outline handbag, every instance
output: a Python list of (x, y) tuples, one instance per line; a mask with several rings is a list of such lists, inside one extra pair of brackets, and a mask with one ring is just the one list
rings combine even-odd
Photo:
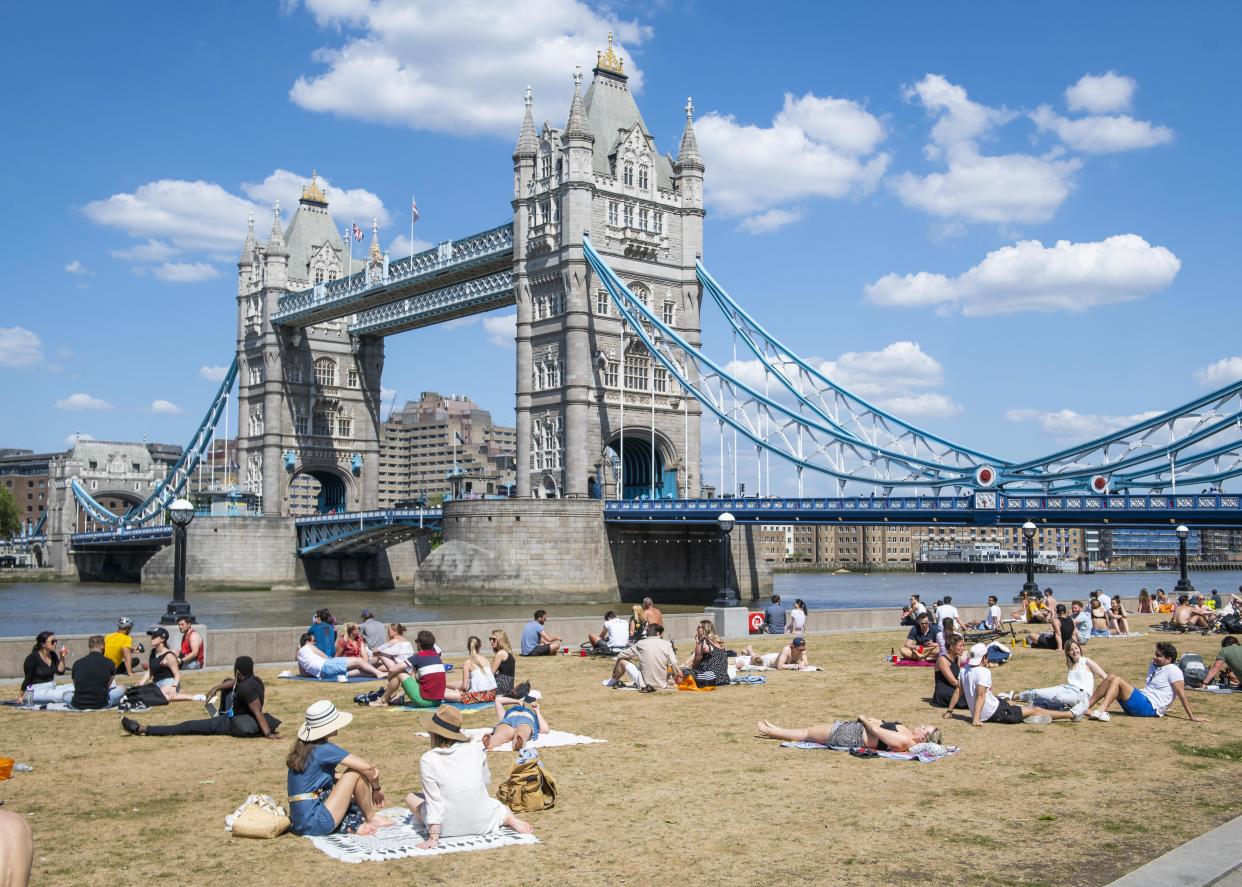
[(557, 790), (554, 778), (544, 770), (538, 757), (533, 757), (528, 760), (515, 763), (508, 776), (497, 788), (496, 795), (497, 799), (515, 813), (529, 813), (551, 808), (555, 805)]
[(278, 837), (289, 829), (291, 822), (283, 807), (278, 804), (268, 795), (250, 795), (234, 814), (226, 818), (226, 829), (235, 837), (267, 839)]
[(140, 710), (154, 706), (167, 705), (168, 701), (160, 687), (152, 683), (130, 686), (125, 692), (124, 699), (131, 710)]

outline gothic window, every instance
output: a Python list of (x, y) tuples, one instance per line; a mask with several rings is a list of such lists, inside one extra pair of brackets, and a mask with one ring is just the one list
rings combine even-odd
[(609, 361), (605, 363), (603, 378), (603, 383), (605, 387), (614, 388), (618, 387), (618, 381), (619, 363), (615, 361)]
[(295, 360), (287, 363), (285, 368), (288, 381), (292, 383), (302, 383), (302, 367), (300, 362)]
[(551, 174), (552, 169), (551, 162), (551, 157), (549, 153), (545, 152), (541, 155), (541, 161), (540, 178), (548, 178)]
[(545, 387), (545, 370), (542, 362), (535, 363), (534, 372), (534, 391), (542, 391)]
[(625, 366), (625, 388), (632, 390), (645, 391), (648, 387), (648, 370), (650, 361), (647, 357), (635, 357), (627, 358)]
[(658, 393), (665, 393), (668, 389), (668, 372), (666, 368), (662, 366), (655, 366), (653, 369), (653, 390)]
[(248, 362), (249, 385), (257, 385), (263, 383), (263, 366), (260, 359), (253, 359)]
[(328, 437), (332, 436), (335, 413), (334, 409), (329, 405), (321, 405), (316, 407), (313, 417), (313, 434), (316, 436)]
[(555, 387), (561, 387), (564, 383), (564, 360), (558, 360), (554, 362), (555, 380)]
[(662, 234), (663, 230), (664, 214), (660, 211), (655, 211), (653, 215), (653, 231), (658, 234)]
[(551, 202), (546, 200), (541, 203), (541, 223), (546, 224), (552, 222)]
[(648, 289), (641, 283), (630, 284), (630, 289), (634, 296), (645, 306), (650, 306), (650, 295)]
[(359, 374), (356, 367), (350, 367), (347, 372), (347, 386), (350, 388), (359, 388)]
[(633, 164), (626, 162), (624, 166), (623, 182), (626, 187), (633, 186), (634, 182), (634, 169)]
[(342, 438), (352, 438), (352, 418), (343, 414), (337, 416), (337, 426), (338, 436)]
[(634, 207), (630, 204), (626, 204), (624, 207), (624, 226), (628, 228), (634, 226)]
[(299, 411), (295, 411), (293, 415), (293, 419), (295, 434), (301, 436), (306, 436), (309, 432), (307, 415)]
[(603, 316), (607, 316), (610, 312), (610, 297), (607, 290), (598, 290), (596, 296), (596, 314)]
[(316, 267), (314, 274), (314, 284), (318, 285), (323, 283), (325, 278), (324, 269), (321, 267)]
[(328, 273), (328, 281), (335, 281), (338, 277), (339, 271), (335, 268), (331, 268)]
[(670, 326), (674, 324), (674, 304), (670, 301), (664, 301), (662, 308), (662, 322)]
[(252, 437), (262, 436), (264, 432), (263, 412), (261, 407), (253, 407), (249, 414), (249, 435)]
[(643, 165), (639, 167), (638, 182), (638, 186), (640, 190), (647, 190), (649, 186), (648, 166)]
[(617, 201), (610, 201), (608, 205), (608, 225), (615, 227), (619, 224), (619, 206)]
[(334, 387), (336, 384), (336, 362), (329, 358), (325, 357), (315, 360), (314, 367), (316, 384), (321, 387)]
[(639, 219), (638, 225), (639, 229), (644, 231), (648, 230), (649, 222), (649, 213), (648, 209), (644, 207), (639, 209), (638, 219)]

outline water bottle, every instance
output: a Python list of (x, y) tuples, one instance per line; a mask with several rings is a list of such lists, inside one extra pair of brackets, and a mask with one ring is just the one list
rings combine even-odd
[(28, 773), (33, 772), (33, 768), (31, 765), (24, 763), (16, 763), (12, 768), (12, 772), (17, 773)]

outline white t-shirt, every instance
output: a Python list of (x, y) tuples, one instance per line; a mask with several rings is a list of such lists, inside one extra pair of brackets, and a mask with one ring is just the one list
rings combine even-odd
[(986, 623), (988, 628), (992, 630), (998, 630), (1001, 625), (1001, 621), (1002, 617), (999, 605), (992, 605), (989, 609)]
[(807, 614), (796, 606), (788, 612), (788, 619), (794, 633), (802, 633), (805, 623)]
[(1069, 685), (1079, 689), (1089, 696), (1094, 692), (1095, 684), (1095, 677), (1088, 664), (1087, 657), (1082, 657), (1076, 665), (1069, 669), (1066, 682)]
[(765, 666), (771, 668), (775, 667), (776, 663), (780, 655), (780, 651), (776, 652), (766, 653), (761, 655), (762, 663)]
[(916, 601), (913, 610), (916, 616), (921, 613), (927, 612), (926, 606), (920, 601)]
[(974, 711), (976, 694), (979, 686), (987, 689), (979, 718), (979, 722), (986, 722), (994, 715), (999, 706), (999, 700), (991, 693), (992, 681), (990, 669), (982, 665), (977, 666), (968, 666), (961, 669), (959, 676), (961, 688), (970, 711)]
[(936, 609), (936, 618), (935, 620), (937, 625), (943, 625), (943, 620), (947, 618), (952, 618), (955, 626), (960, 618), (957, 609), (953, 605), (947, 604), (943, 604)]
[(1148, 698), (1159, 715), (1163, 716), (1174, 699), (1172, 684), (1178, 682), (1184, 682), (1184, 675), (1179, 666), (1172, 663), (1158, 668), (1153, 662), (1149, 668), (1144, 693)]
[(1091, 618), (1087, 611), (1085, 610), (1079, 612), (1077, 616), (1072, 617), (1075, 627), (1075, 633), (1077, 641), (1081, 644), (1087, 643), (1090, 639), (1091, 625)]
[(606, 633), (606, 642), (609, 647), (615, 649), (621, 649), (629, 645), (629, 627), (627, 621), (616, 617), (605, 621), (604, 626)]
[(301, 672), (315, 678), (319, 679), (325, 659), (311, 651), (308, 645), (299, 648), (296, 658)]

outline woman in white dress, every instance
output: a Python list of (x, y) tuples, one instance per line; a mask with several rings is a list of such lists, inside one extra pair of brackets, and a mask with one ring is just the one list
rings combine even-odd
[(423, 849), (435, 848), (441, 837), (490, 834), (505, 826), (523, 834), (532, 832), (532, 826), (513, 815), (511, 811), (489, 794), (490, 774), (483, 745), (472, 741), (462, 730), (463, 717), (460, 711), (449, 706), (442, 706), (424, 720), (424, 726), (430, 736), (431, 748), (420, 758), (420, 773), (423, 792), (407, 794), (406, 803), (416, 821), (425, 828), (428, 837), (417, 846)]
[(1024, 703), (1051, 710), (1069, 710), (1077, 720), (1087, 711), (1089, 701), (1095, 689), (1095, 680), (1106, 678), (1106, 672), (1091, 659), (1084, 656), (1078, 640), (1072, 640), (1066, 645), (1065, 656), (1068, 671), (1065, 684), (1025, 691), (1016, 694), (1016, 698)]
[(456, 689), (478, 693), (497, 689), (497, 683), (491, 667), (491, 663), (481, 652), (481, 639), (476, 636), (469, 636), (467, 643), (468, 655), (463, 665), (462, 672), (456, 683)]
[(794, 608), (789, 611), (786, 631), (794, 635), (798, 636), (803, 634), (807, 615), (807, 608), (805, 602), (801, 599), (796, 599)]

